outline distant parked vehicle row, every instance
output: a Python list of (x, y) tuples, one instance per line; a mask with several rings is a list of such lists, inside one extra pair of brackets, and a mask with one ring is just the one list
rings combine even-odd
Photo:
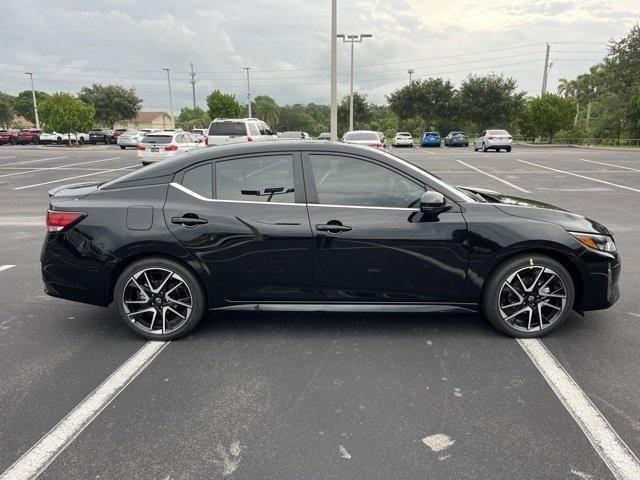
[(18, 131), (16, 130), (8, 129), (10, 130), (3, 129), (1, 130), (0, 131), (0, 145), (5, 144), (11, 144), (15, 145), (17, 143), (17, 139)]

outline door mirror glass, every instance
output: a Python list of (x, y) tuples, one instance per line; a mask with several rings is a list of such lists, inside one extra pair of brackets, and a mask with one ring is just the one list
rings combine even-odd
[(432, 191), (427, 191), (422, 194), (420, 201), (420, 209), (422, 213), (429, 214), (436, 214), (440, 213), (446, 209), (446, 199), (440, 192)]

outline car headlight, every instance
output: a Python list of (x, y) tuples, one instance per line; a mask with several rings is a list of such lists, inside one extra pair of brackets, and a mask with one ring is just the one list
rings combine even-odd
[(590, 234), (575, 232), (568, 232), (575, 238), (584, 245), (592, 249), (608, 252), (613, 252), (617, 250), (615, 243), (612, 237), (606, 235), (594, 234)]

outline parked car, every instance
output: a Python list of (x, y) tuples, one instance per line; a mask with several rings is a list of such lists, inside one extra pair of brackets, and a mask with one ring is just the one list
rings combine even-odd
[(114, 129), (114, 138), (116, 141), (118, 137), (125, 132), (129, 130), (125, 128)]
[(16, 143), (24, 145), (29, 144), (39, 144), (40, 140), (40, 135), (42, 132), (42, 130), (28, 128), (30, 129), (22, 129), (17, 133)]
[(444, 145), (447, 146), (452, 147), (456, 146), (467, 147), (469, 146), (469, 139), (467, 135), (460, 131), (451, 131), (444, 139)]
[(317, 138), (318, 140), (329, 141), (331, 140), (331, 134), (328, 132), (322, 132), (324, 133), (320, 133)]
[(343, 135), (342, 142), (348, 143), (371, 146), (376, 148), (383, 149), (384, 145), (381, 140), (377, 132), (373, 131), (363, 130), (354, 131), (347, 132)]
[(167, 158), (175, 155), (204, 147), (202, 143), (195, 142), (190, 133), (188, 132), (163, 131), (161, 132), (149, 133), (143, 136), (137, 148), (137, 156), (144, 166)]
[(203, 137), (204, 138), (208, 136), (208, 128), (194, 128), (191, 130), (191, 134), (195, 136), (195, 135), (199, 135)]
[(308, 140), (312, 138), (307, 132), (297, 131), (286, 131), (284, 132), (279, 132), (277, 135), (278, 138), (282, 140)]
[(386, 137), (384, 133), (379, 131), (380, 132), (377, 132), (380, 139), (383, 144), (383, 148), (384, 146), (386, 149), (387, 144), (386, 143)]
[(211, 146), (256, 141), (264, 141), (277, 139), (268, 125), (260, 120), (251, 118), (245, 118), (241, 119), (216, 119), (211, 122), (208, 132), (207, 145)]
[(476, 139), (474, 145), (474, 151), (482, 150), (484, 153), (490, 149), (493, 149), (497, 152), (504, 148), (508, 152), (510, 152), (512, 147), (512, 136), (505, 130), (494, 129), (492, 130), (485, 130)]
[(441, 138), (439, 132), (425, 132), (421, 139), (421, 147), (441, 147)]
[(399, 132), (394, 136), (392, 145), (395, 147), (401, 147), (405, 146), (412, 147), (414, 146), (414, 142), (412, 134), (409, 132)]
[(118, 146), (122, 149), (126, 149), (128, 147), (138, 147), (141, 140), (144, 137), (145, 133), (140, 131), (132, 131), (126, 131), (122, 133), (117, 137), (116, 142)]
[(218, 149), (203, 149), (131, 172), (112, 181), (59, 186), (50, 191), (46, 235), (41, 256), (41, 270), (46, 294), (105, 307), (111, 303), (123, 323), (140, 336), (163, 341), (184, 336), (200, 322), (207, 310), (280, 308), (368, 311), (372, 308), (402, 311), (431, 310), (437, 305), (480, 311), (495, 328), (514, 337), (540, 337), (563, 324), (574, 309), (580, 312), (608, 308), (618, 300), (621, 265), (612, 233), (602, 224), (545, 203), (480, 189), (454, 187), (425, 170), (385, 151), (338, 142), (251, 142)]
[(5, 144), (10, 144), (15, 145), (17, 142), (18, 131), (10, 129), (0, 129), (0, 145)]
[(114, 135), (114, 131), (109, 129), (94, 129), (89, 132), (89, 140), (91, 144), (103, 143), (106, 145), (110, 143), (115, 143)]
[(60, 133), (53, 131), (55, 132), (48, 133), (44, 132), (40, 133), (39, 138), (39, 142), (42, 144), (54, 144), (52, 143), (60, 144), (68, 142), (68, 135)]

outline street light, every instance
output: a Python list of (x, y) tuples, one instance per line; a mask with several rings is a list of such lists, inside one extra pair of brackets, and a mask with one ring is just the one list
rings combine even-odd
[(409, 76), (409, 84), (413, 83), (412, 82), (412, 74), (414, 73), (414, 69), (408, 69), (407, 72)]
[(31, 87), (32, 93), (33, 104), (35, 119), (36, 129), (40, 129), (38, 112), (35, 91), (34, 87), (33, 74), (32, 72), (25, 72), (25, 74), (30, 76)]
[(175, 124), (173, 112), (173, 108), (172, 93), (170, 77), (170, 68), (163, 68), (161, 69), (167, 72), (168, 87), (169, 91), (170, 112), (170, 116), (172, 124), (172, 126), (175, 130)]
[(247, 80), (247, 90), (248, 110), (248, 118), (252, 118), (251, 97), (250, 80), (249, 73), (250, 67), (242, 67), (243, 70), (246, 70)]
[(353, 131), (353, 94), (354, 72), (354, 43), (362, 43), (364, 38), (371, 38), (373, 34), (364, 33), (362, 34), (351, 34), (347, 35), (343, 34), (338, 34), (337, 37), (342, 39), (344, 43), (351, 43), (350, 68), (350, 102), (349, 125), (349, 131)]
[(337, 140), (337, 59), (337, 42), (336, 38), (337, 30), (337, 0), (332, 0), (331, 21), (331, 42), (330, 49), (331, 53), (330, 62), (331, 73), (330, 90), (330, 137), (332, 141)]

